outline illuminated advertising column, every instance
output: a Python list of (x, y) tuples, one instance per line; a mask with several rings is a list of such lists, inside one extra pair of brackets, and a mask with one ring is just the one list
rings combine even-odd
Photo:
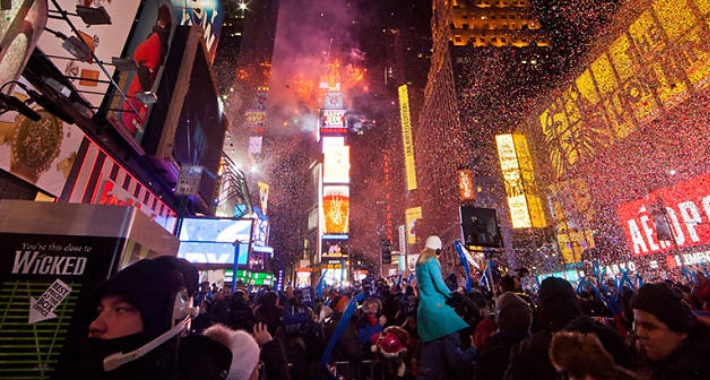
[(404, 148), (406, 170), (407, 186), (407, 190), (411, 191), (417, 189), (417, 183), (414, 156), (414, 147), (412, 135), (412, 127), (411, 123), (409, 105), (407, 89), (407, 85), (403, 85), (398, 88), (398, 92), (400, 105), (400, 116), (402, 127), (402, 137)]
[(524, 136), (519, 134), (504, 134), (496, 136), (497, 145), (509, 208), (511, 215), (512, 227), (516, 229), (525, 228), (543, 228), (546, 224), (540, 198), (535, 194), (534, 181), (534, 174), (526, 141)]
[(325, 272), (324, 281), (329, 284), (342, 283), (349, 280), (347, 267), (348, 255), (350, 196), (350, 149), (345, 140), (347, 131), (346, 118), (347, 111), (343, 108), (343, 97), (341, 93), (330, 92), (325, 95), (326, 103), (320, 114), (320, 133), (323, 158), (320, 191), (320, 255), (321, 274)]

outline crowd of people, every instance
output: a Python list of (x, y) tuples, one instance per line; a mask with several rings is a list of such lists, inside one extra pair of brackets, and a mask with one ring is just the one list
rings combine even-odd
[(483, 285), (460, 286), (456, 275), (443, 277), (438, 259), (442, 246), (438, 237), (431, 236), (417, 262), (415, 277), (391, 279), (366, 279), (353, 288), (287, 287), (282, 293), (267, 287), (218, 289), (208, 283), (198, 284), (198, 271), (186, 260), (168, 257), (140, 261), (117, 273), (94, 293), (89, 327), (76, 359), (58, 368), (59, 379), (330, 379), (586, 379), (710, 379), (710, 279), (700, 273), (685, 283), (667, 281), (644, 284), (625, 282), (600, 292), (596, 287), (603, 280), (585, 281), (575, 289), (566, 279), (546, 277), (534, 290), (523, 289), (525, 271), (511, 272)]

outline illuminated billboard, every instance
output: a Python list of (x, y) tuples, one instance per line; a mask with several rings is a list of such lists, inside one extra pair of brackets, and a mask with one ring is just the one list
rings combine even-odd
[(414, 155), (414, 147), (412, 135), (412, 129), (409, 106), (408, 94), (406, 85), (402, 85), (398, 89), (400, 108), (400, 117), (401, 121), (405, 160), (407, 183), (407, 189), (411, 191), (417, 189), (417, 185)]
[[(136, 150), (142, 144), (147, 125), (154, 108), (171, 97), (176, 76), (167, 75), (166, 81), (170, 84), (159, 91), (162, 82), (165, 65), (170, 62), (181, 61), (183, 46), (171, 50), (178, 23), (173, 5), (170, 0), (157, 0), (148, 5), (144, 6), (135, 21), (131, 19), (133, 25), (130, 39), (126, 45), (122, 56), (120, 51), (113, 56), (135, 61), (138, 69), (117, 72), (114, 77), (122, 93), (127, 96), (127, 102), (116, 92), (111, 100), (107, 118), (119, 133), (129, 142), (134, 143)], [(147, 104), (141, 101), (136, 95), (147, 92), (155, 94), (160, 101), (154, 104)], [(103, 61), (111, 61), (110, 57)], [(164, 114), (157, 117), (163, 118)]]
[(623, 139), (643, 125), (653, 120), (675, 107), (689, 97), (691, 92), (706, 88), (710, 85), (710, 52), (707, 48), (708, 8), (706, 1), (694, 0), (657, 0), (643, 3), (648, 5), (629, 14), (637, 15), (625, 32), (620, 32), (615, 40), (567, 86), (551, 99), (545, 110), (538, 115), (535, 121), (542, 129), (550, 160), (557, 178), (562, 178), (584, 157), (593, 155), (597, 148), (611, 146), (618, 140)]
[[(231, 243), (209, 242), (181, 242), (178, 252), (178, 257), (183, 258), (195, 264), (216, 264), (233, 265), (234, 260), (235, 248)], [(239, 255), (238, 264), (246, 266), (248, 259), (248, 244), (244, 243), (239, 245)]]
[[(73, 183), (68, 182), (62, 193), (61, 200), (71, 203), (85, 203), (103, 205), (123, 205), (134, 206), (164, 228), (172, 233), (176, 220), (176, 213), (143, 183), (123, 167), (110, 155), (96, 144), (87, 138), (84, 138), (77, 157), (79, 170), (76, 179)], [(65, 164), (61, 162), (55, 165), (64, 170)]]
[(330, 92), (325, 94), (325, 104), (324, 109), (334, 109), (336, 110), (344, 108), (344, 97), (343, 93)]
[(323, 217), (325, 224), (323, 234), (334, 234), (349, 233), (349, 186), (331, 186), (323, 185), (322, 209)]
[(322, 259), (337, 259), (344, 258), (348, 256), (348, 241), (339, 239), (326, 239), (324, 235), (322, 242)]
[(406, 228), (407, 244), (416, 244), (416, 227), (417, 221), (423, 217), (421, 207), (414, 207), (406, 210), (405, 218), (406, 220)]
[[(39, 106), (29, 106), (42, 117), (39, 121), (34, 121), (12, 110), (6, 110), (0, 114), (0, 169), (4, 170), (57, 197), (61, 195), (76, 159), (84, 135), (78, 126), (64, 122), (56, 116)], [(26, 99), (29, 95), (18, 85), (11, 94), (20, 99)], [(36, 90), (21, 77), (19, 82), (32, 91)]]
[(268, 200), (269, 192), (269, 185), (266, 183), (262, 182), (258, 182), (261, 209), (263, 214), (267, 215)]
[(186, 26), (197, 25), (204, 33), (204, 39), (208, 52), (209, 61), (211, 64), (214, 60), (224, 18), (224, 13), (220, 0), (208, 1), (180, 0), (172, 0), (178, 21), (179, 25)]
[[(77, 28), (83, 42), (87, 43), (89, 49), (103, 62), (111, 62), (113, 57), (120, 57), (133, 26), (141, 0), (124, 0), (122, 1), (101, 1), (101, 5), (110, 18), (112, 24), (88, 26), (83, 23), (73, 19), (73, 24)], [(93, 59), (81, 60), (77, 59), (64, 48), (69, 42), (64, 42), (57, 36), (45, 30), (38, 40), (37, 45), (66, 78), (70, 79), (72, 83), (81, 94), (91, 105), (96, 107), (100, 106), (109, 87), (108, 79), (99, 66)], [(81, 44), (67, 22), (60, 17), (50, 17), (46, 23), (47, 30), (57, 31)], [(65, 11), (75, 13), (78, 5), (90, 6), (92, 1), (62, 0), (57, 0), (57, 4)], [(113, 75), (115, 67), (111, 65), (104, 65), (109, 75)], [(48, 2), (50, 13), (58, 11), (52, 2)], [(154, 15), (150, 21), (151, 31), (157, 22)]]
[(230, 219), (208, 218), (184, 218), (182, 226), (178, 237), (181, 241), (204, 242), (215, 242), (232, 243), (238, 240), (244, 242), (250, 242), (253, 220), (249, 219)]
[(245, 113), (245, 122), (247, 127), (257, 128), (264, 126), (266, 113), (265, 110), (246, 110)]
[(667, 188), (663, 188), (651, 193), (647, 197), (626, 203), (617, 208), (618, 213), (630, 248), (634, 256), (660, 253), (675, 249), (675, 244), (679, 249), (710, 243), (710, 173), (698, 177)]
[(510, 213), (513, 228), (541, 228), (545, 226), (545, 220), (541, 202), (534, 192), (534, 178), (530, 156), (524, 136), (519, 134), (503, 134), (496, 136), (497, 145)]
[(247, 265), (248, 251), (252, 228), (252, 220), (232, 219), (184, 218), (179, 235), (180, 245), (178, 256), (194, 263), (215, 264), (233, 264), (235, 251), (233, 244), (237, 239), (241, 242), (239, 246), (239, 264)]
[(324, 152), (323, 177), (323, 183), (350, 183), (350, 178), (349, 174), (350, 168), (350, 146), (328, 146), (323, 148)]
[(474, 199), (475, 195), (474, 189), (473, 174), (470, 169), (460, 169), (457, 173), (460, 200), (470, 200)]
[(342, 136), (323, 136), (321, 140), (322, 146), (324, 150), (324, 154), (327, 147), (341, 147), (345, 145), (345, 138)]
[(321, 128), (325, 129), (332, 128), (345, 128), (345, 120), (346, 110), (323, 109), (321, 112)]

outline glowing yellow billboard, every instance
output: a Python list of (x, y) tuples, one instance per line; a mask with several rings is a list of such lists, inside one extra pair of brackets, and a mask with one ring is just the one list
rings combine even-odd
[(328, 234), (347, 234), (349, 231), (349, 190), (348, 186), (323, 186), (323, 196), (322, 201), (323, 207), (322, 216), (325, 223), (325, 228), (324, 232)]
[(407, 208), (405, 216), (407, 229), (406, 231), (407, 241), (408, 244), (416, 244), (416, 234), (415, 227), (418, 220), (422, 218), (422, 207)]
[(609, 46), (587, 66), (575, 80), (551, 99), (549, 104), (538, 116), (536, 121), (542, 128), (551, 163), (558, 178), (564, 178), (578, 161), (593, 154), (596, 148), (611, 146), (619, 139), (623, 139), (644, 125), (686, 100), (695, 91), (706, 88), (710, 85), (710, 18), (708, 0), (657, 0), (646, 2), (640, 12), (626, 13), (637, 15)]
[(407, 189), (411, 191), (417, 189), (417, 185), (414, 156), (414, 149), (412, 133), (407, 87), (406, 85), (402, 85), (398, 89), (400, 108), (400, 115), (402, 127), (403, 144), (404, 148), (407, 183)]
[(503, 134), (496, 136), (498, 150), (513, 228), (543, 228), (546, 224), (541, 202), (535, 191), (534, 174), (525, 136), (518, 134)]

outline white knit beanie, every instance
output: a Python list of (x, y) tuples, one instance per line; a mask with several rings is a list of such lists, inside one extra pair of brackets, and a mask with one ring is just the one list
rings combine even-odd
[(234, 331), (220, 324), (216, 324), (204, 331), (204, 335), (216, 340), (227, 346), (232, 353), (232, 360), (229, 372), (225, 380), (248, 380), (256, 368), (259, 362), (260, 350), (258, 345), (252, 336), (247, 332), (240, 330)]

